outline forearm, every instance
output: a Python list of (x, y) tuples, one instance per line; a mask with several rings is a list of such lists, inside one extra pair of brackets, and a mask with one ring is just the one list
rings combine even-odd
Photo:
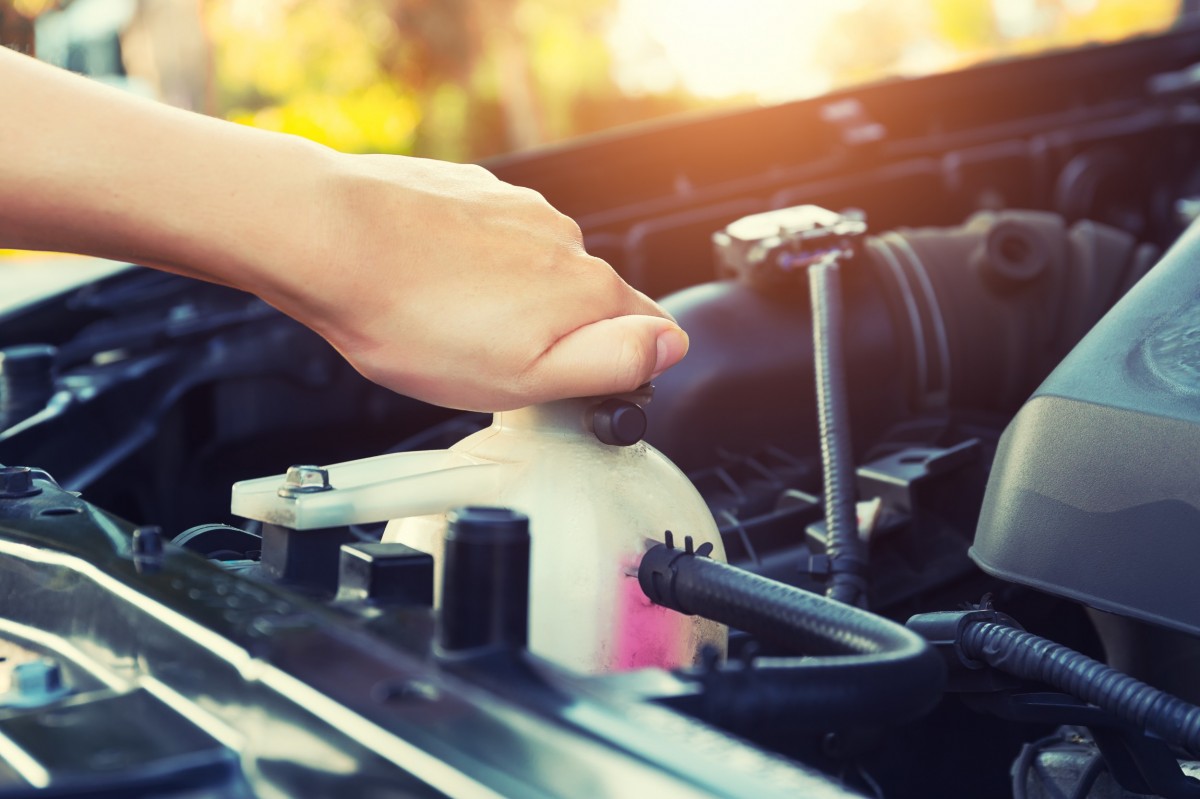
[(265, 268), (263, 254), (287, 244), (274, 234), (280, 226), (265, 217), (288, 216), (295, 230), (310, 230), (321, 222), (316, 188), (331, 152), (305, 140), (234, 125), (137, 98), (0, 48), (0, 246), (70, 251), (147, 264), (208, 279), (254, 287)]

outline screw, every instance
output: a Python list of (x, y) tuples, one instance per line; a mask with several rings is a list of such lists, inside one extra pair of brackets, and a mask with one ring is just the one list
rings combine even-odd
[(19, 466), (0, 467), (0, 498), (19, 498), (31, 496), (40, 493), (41, 489), (34, 486), (33, 481), (33, 472), (29, 467)]
[(278, 491), (278, 495), (285, 498), (293, 498), (300, 494), (315, 493), (330, 490), (334, 487), (330, 484), (328, 470), (317, 466), (307, 465), (293, 465), (287, 469), (284, 483)]

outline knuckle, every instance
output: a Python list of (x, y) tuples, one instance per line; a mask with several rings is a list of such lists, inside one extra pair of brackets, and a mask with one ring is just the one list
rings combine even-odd
[(559, 213), (559, 225), (567, 238), (574, 242), (582, 243), (583, 239), (582, 231), (578, 223), (570, 217)]
[(615, 308), (625, 308), (628, 303), (631, 288), (609, 264), (601, 259), (588, 256), (590, 263), (594, 266), (593, 271), (600, 284), (604, 299)]
[(621, 307), (617, 288), (611, 276), (611, 269), (604, 263), (587, 255), (570, 245), (565, 245), (564, 249), (569, 250), (569, 257), (564, 259), (560, 273), (571, 282), (570, 290), (578, 295), (580, 301), (585, 301), (591, 304), (592, 312), (601, 317), (610, 317), (618, 314)]
[(513, 184), (504, 184), (504, 188), (508, 191), (513, 198), (522, 202), (531, 207), (540, 207), (548, 205), (541, 194), (537, 191), (524, 186)]
[(498, 181), (499, 180), (489, 169), (477, 164), (465, 164), (464, 167), (468, 173), (476, 177)]

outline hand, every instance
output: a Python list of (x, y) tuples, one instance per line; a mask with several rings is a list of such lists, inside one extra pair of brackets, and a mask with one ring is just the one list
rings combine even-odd
[(480, 168), (395, 156), (346, 156), (303, 140), (198, 116), (126, 95), (0, 48), (0, 137), (0, 245), (72, 251), (141, 263), (250, 290), (321, 333), (368, 378), (423, 400), (464, 409), (502, 410), (558, 398), (630, 391), (683, 358), (688, 339), (660, 307), (625, 284), (605, 262), (585, 255), (578, 227), (533, 192), (504, 184)]
[(394, 156), (338, 156), (331, 158), (322, 194), (316, 198), (317, 217), (307, 232), (292, 225), (282, 236), (299, 236), (303, 245), (292, 261), (263, 265), (256, 292), (322, 334), (365, 376), (387, 387), (436, 404), (475, 410), (503, 410), (562, 397), (598, 395), (632, 390), (682, 359), (688, 338), (661, 307), (627, 285), (606, 262), (585, 254), (578, 226), (533, 191), (506, 184), (481, 167)]

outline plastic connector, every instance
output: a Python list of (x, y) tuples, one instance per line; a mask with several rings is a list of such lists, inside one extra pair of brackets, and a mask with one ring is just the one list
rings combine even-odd
[(985, 622), (992, 622), (1020, 629), (1024, 629), (1012, 617), (992, 609), (968, 609), (955, 611), (942, 611), (915, 615), (908, 620), (905, 626), (920, 635), (941, 655), (947, 666), (948, 677), (947, 690), (951, 692), (968, 693), (987, 693), (1012, 687), (1016, 684), (1013, 678), (998, 671), (985, 662), (969, 656), (962, 645), (964, 633), (972, 625)]
[(686, 608), (677, 596), (676, 581), (679, 574), (679, 561), (684, 558), (709, 556), (713, 550), (712, 543), (705, 543), (695, 550), (692, 536), (686, 536), (683, 549), (675, 549), (673, 534), (668, 530), (665, 535), (665, 545), (653, 546), (646, 552), (640, 565), (638, 574), (639, 584), (645, 595), (657, 604), (688, 615), (695, 615), (695, 611)]

